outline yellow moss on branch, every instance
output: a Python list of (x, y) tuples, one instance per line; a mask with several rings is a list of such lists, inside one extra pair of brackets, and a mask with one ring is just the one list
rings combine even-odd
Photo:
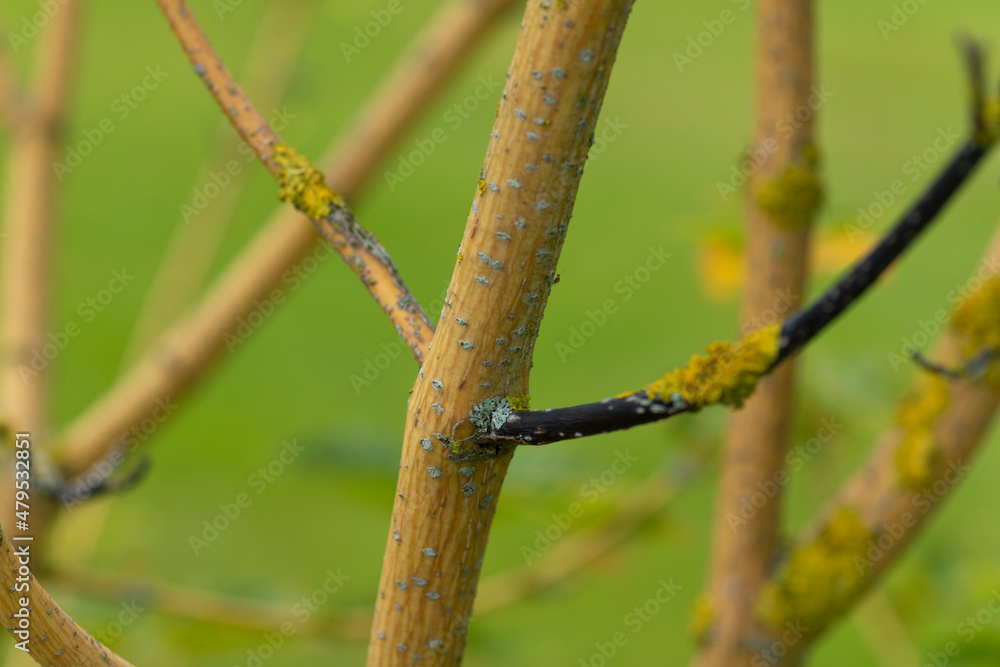
[(770, 219), (782, 227), (793, 228), (808, 227), (812, 222), (823, 200), (823, 187), (819, 169), (819, 155), (816, 147), (810, 144), (804, 147), (796, 160), (777, 176), (771, 180), (760, 182), (755, 186), (754, 191), (757, 203)]
[[(965, 300), (954, 312), (951, 323), (953, 330), (961, 336), (962, 342), (961, 354), (964, 359), (970, 362), (979, 358), (986, 353), (1000, 354), (1000, 277), (994, 277), (985, 281), (980, 289)], [(995, 359), (989, 365), (984, 380), (993, 386), (1000, 387), (1000, 366)]]
[(323, 174), (306, 158), (290, 147), (284, 144), (277, 144), (272, 159), (279, 168), (277, 177), (280, 188), (279, 200), (291, 203), (313, 220), (319, 220), (329, 215), (331, 207), (346, 208), (344, 200), (327, 186)]
[(928, 375), (921, 382), (917, 389), (901, 406), (897, 416), (897, 423), (902, 432), (902, 439), (895, 452), (895, 462), (900, 483), (913, 490), (920, 490), (932, 481), (934, 467), (940, 457), (940, 452), (934, 433), (935, 424), (948, 406), (950, 391), (948, 381), (940, 375)]
[(716, 342), (708, 346), (706, 356), (694, 355), (686, 366), (672, 371), (643, 389), (649, 398), (669, 402), (677, 396), (690, 406), (697, 408), (718, 404), (741, 407), (746, 399), (753, 393), (760, 379), (769, 372), (778, 354), (781, 326), (777, 324), (751, 333), (736, 343)]
[(809, 627), (821, 626), (831, 620), (851, 603), (866, 581), (870, 568), (860, 567), (857, 559), (863, 559), (872, 535), (854, 508), (844, 507), (835, 513), (813, 541), (798, 546), (789, 556), (778, 577), (769, 582), (762, 590), (757, 609), (759, 617), (773, 628), (781, 628), (788, 622), (800, 622)]

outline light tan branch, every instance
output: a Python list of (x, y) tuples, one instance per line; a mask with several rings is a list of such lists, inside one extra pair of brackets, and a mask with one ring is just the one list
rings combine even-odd
[(466, 227), (438, 330), (409, 402), (400, 469), (369, 646), (368, 665), (382, 667), (401, 665), (449, 666), (461, 663), (486, 544), (513, 449), (500, 446), (479, 448), (474, 439), (477, 424), (490, 423), (502, 404), (520, 409), (527, 407), (528, 377), (538, 332), (613, 64), (632, 4), (631, 0), (596, 0), (585, 3), (528, 3)]
[[(79, 0), (70, 0), (60, 7), (44, 31), (35, 75), (24, 112), (19, 114), (11, 138), (4, 191), (2, 255), (3, 269), (0, 281), (0, 402), (16, 422), (16, 429), (32, 433), (36, 440), (35, 472), (44, 475), (44, 449), (48, 434), (48, 363), (42, 351), (48, 343), (51, 289), (52, 239), (56, 216), (57, 184), (52, 164), (56, 159), (62, 136), (62, 128), (73, 70), (80, 5)], [(13, 498), (13, 474), (4, 463), (0, 468), (4, 481), (0, 488), (0, 525), (12, 524)], [(34, 511), (39, 538), (52, 504), (39, 497)], [(38, 357), (47, 362), (39, 367)]]
[[(63, 436), (66, 474), (78, 475), (119, 447), (124, 434), (157, 411), (160, 401), (179, 397), (200, 379), (230, 340), (238, 319), (244, 317), (281, 285), (282, 274), (316, 249), (316, 232), (296, 211), (286, 208), (277, 213), (221, 275), (187, 315), (172, 325), (153, 348), (125, 373), (105, 394), (68, 425)], [(332, 187), (349, 199), (359, 192), (396, 141), (402, 136), (501, 12), (514, 0), (458, 0), (448, 5), (419, 38), (357, 116), (357, 123), (324, 165)]]
[[(748, 194), (748, 275), (742, 322), (744, 333), (771, 324), (799, 306), (806, 287), (809, 230), (819, 201), (814, 159), (812, 113), (787, 139), (777, 133), (785, 116), (808, 107), (813, 79), (813, 0), (762, 0), (757, 5), (757, 123), (754, 148), (768, 156), (751, 183)], [(766, 581), (779, 535), (782, 499), (774, 497), (744, 525), (734, 528), (729, 520), (763, 480), (770, 480), (782, 470), (794, 402), (794, 367), (789, 362), (764, 379), (744, 407), (733, 414), (727, 438), (714, 531), (713, 553), (710, 567), (708, 601), (717, 614), (695, 661), (700, 667), (749, 667), (753, 654), (746, 641), (755, 626), (753, 610), (761, 585)]]
[[(32, 658), (41, 665), (57, 665), (69, 667), (130, 667), (130, 663), (120, 657), (92, 637), (60, 608), (29, 571), (26, 575), (19, 573), (24, 546), (33, 544), (29, 542), (12, 543), (7, 535), (0, 532), (0, 613), (5, 620), (4, 625), (16, 642), (26, 641), (25, 647)], [(25, 607), (29, 608), (26, 630), (22, 630), (21, 616)], [(18, 635), (21, 631), (28, 632), (26, 636)], [(21, 605), (22, 599), (29, 604)]]

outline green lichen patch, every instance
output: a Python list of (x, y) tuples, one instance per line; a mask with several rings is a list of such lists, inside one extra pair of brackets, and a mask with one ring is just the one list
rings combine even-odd
[(773, 179), (759, 182), (754, 186), (754, 195), (758, 205), (777, 225), (788, 228), (806, 228), (812, 223), (823, 200), (823, 185), (819, 169), (819, 154), (814, 145), (808, 145), (801, 150), (797, 158), (783, 171)]
[(863, 558), (872, 534), (853, 508), (843, 507), (833, 515), (814, 540), (800, 545), (793, 550), (777, 577), (763, 587), (756, 611), (763, 622), (774, 628), (780, 628), (789, 622), (800, 622), (808, 627), (821, 627), (850, 605), (867, 581), (866, 569), (857, 567), (856, 558)]
[(277, 144), (271, 160), (280, 168), (277, 177), (280, 188), (278, 197), (280, 201), (290, 202), (313, 220), (319, 220), (329, 215), (332, 207), (345, 209), (346, 206), (342, 198), (327, 186), (323, 174), (304, 157), (294, 149), (284, 144)]

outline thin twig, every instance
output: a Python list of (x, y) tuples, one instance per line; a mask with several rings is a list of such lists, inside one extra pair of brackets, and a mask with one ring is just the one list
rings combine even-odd
[(422, 363), (425, 351), (433, 333), (433, 325), (403, 281), (397, 268), (385, 250), (370, 231), (362, 227), (341, 197), (325, 187), (321, 173), (289, 149), (244, 93), (216, 53), (198, 24), (191, 10), (183, 0), (157, 0), (195, 71), (200, 76), (222, 112), (283, 188), (281, 196), (307, 214), (359, 278), (396, 328), (418, 362)]
[[(284, 206), (228, 266), (187, 315), (174, 323), (153, 347), (110, 388), (70, 424), (58, 440), (64, 444), (63, 467), (67, 476), (77, 476), (116, 452), (128, 430), (150, 417), (164, 400), (177, 398), (203, 377), (232, 337), (234, 325), (279, 287), (286, 270), (315, 250), (317, 233), (295, 210)], [(445, 7), (413, 44), (357, 116), (357, 123), (324, 161), (331, 186), (349, 199), (362, 189), (393, 145), (410, 127), (503, 10), (513, 4), (513, 0), (456, 0)]]
[[(233, 163), (238, 140), (223, 118), (219, 123), (210, 151), (199, 169), (191, 190), (204, 196), (210, 182), (219, 187), (219, 192), (204, 209), (195, 201), (188, 201), (182, 209), (157, 271), (144, 298), (122, 357), (122, 364), (134, 362), (136, 355), (146, 348), (168, 324), (183, 313), (201, 287), (242, 195), (250, 170), (243, 155)], [(311, 9), (307, 2), (272, 0), (262, 18), (242, 69), (247, 88), (265, 109), (272, 108), (282, 99), (310, 25)]]
[[(63, 588), (68, 592), (90, 598), (116, 602), (132, 602), (160, 613), (214, 625), (242, 630), (269, 632), (277, 631), (282, 624), (294, 618), (293, 605), (240, 598), (198, 589), (170, 584), (148, 579), (74, 569), (53, 571), (52, 588)], [(296, 628), (296, 636), (359, 641), (367, 637), (371, 614), (369, 610), (355, 610), (345, 612), (312, 616), (310, 621)]]
[[(22, 97), (21, 85), (15, 73), (9, 58), (6, 48), (0, 48), (0, 124), (8, 129), (14, 129), (23, 107), (24, 101)], [(0, 34), (7, 35), (3, 22), (0, 22)]]

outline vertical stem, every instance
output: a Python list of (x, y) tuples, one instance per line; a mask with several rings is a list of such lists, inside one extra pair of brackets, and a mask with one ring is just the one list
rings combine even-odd
[[(26, 112), (18, 116), (11, 138), (5, 187), (3, 216), (6, 238), (3, 243), (2, 301), (0, 308), (0, 400), (17, 430), (31, 432), (41, 444), (48, 428), (47, 402), (48, 396), (47, 369), (33, 370), (31, 358), (48, 344), (53, 225), (55, 217), (56, 183), (52, 166), (61, 140), (63, 118), (72, 71), (80, 2), (71, 0), (60, 7), (45, 31), (45, 41), (41, 46), (37, 73)], [(1, 471), (0, 525), (14, 525), (7, 514), (13, 511), (12, 474), (4, 464)], [(51, 507), (37, 494), (33, 511), (33, 522), (39, 529)]]
[[(770, 154), (751, 183), (748, 198), (748, 278), (742, 320), (745, 332), (777, 321), (799, 306), (806, 280), (809, 228), (820, 200), (813, 135), (812, 108), (808, 105), (813, 85), (813, 0), (760, 0), (758, 7), (756, 150)], [(787, 363), (763, 381), (742, 410), (734, 413), (726, 442), (719, 503), (714, 526), (714, 548), (709, 581), (709, 602), (715, 616), (696, 662), (703, 666), (751, 665), (753, 636), (757, 634), (755, 607), (759, 591), (768, 576), (780, 525), (781, 505), (780, 491), (748, 519), (742, 509), (745, 502), (760, 491), (758, 484), (773, 480), (782, 470), (793, 403), (794, 369)], [(800, 112), (794, 125), (785, 118)]]
[(369, 647), (368, 665), (457, 665), (461, 661), (481, 567), (500, 489), (513, 451), (507, 448), (478, 449), (469, 413), (487, 420), (503, 413), (494, 409), (505, 400), (517, 406), (526, 402), (533, 349), (604, 94), (632, 0), (597, 0), (585, 3), (529, 3), (526, 12), (442, 316), (409, 402), (400, 473)]

